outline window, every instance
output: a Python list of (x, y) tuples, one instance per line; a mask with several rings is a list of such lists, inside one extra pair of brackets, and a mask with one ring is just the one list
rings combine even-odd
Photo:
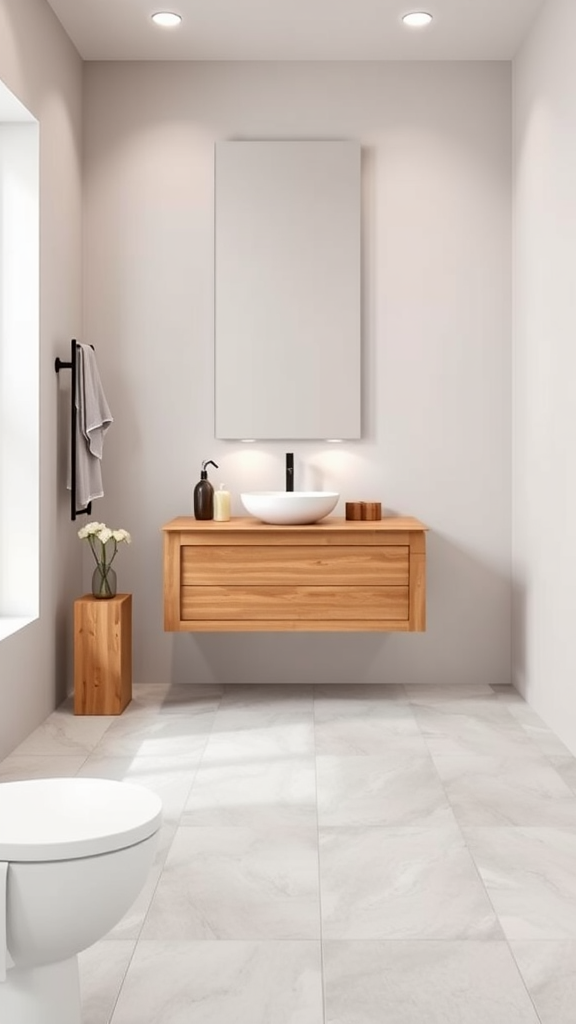
[(39, 615), (39, 125), (32, 116), (0, 81), (0, 639)]

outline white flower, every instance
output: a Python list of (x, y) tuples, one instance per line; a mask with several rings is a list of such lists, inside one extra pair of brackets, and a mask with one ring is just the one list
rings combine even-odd
[(104, 528), (105, 524), (94, 521), (81, 528), (78, 532), (78, 536), (83, 540), (91, 535), (96, 534), (100, 531), (100, 529)]
[(127, 530), (121, 529), (112, 531), (112, 536), (116, 542), (120, 542), (124, 541), (127, 543), (131, 543), (131, 537)]
[[(131, 537), (127, 530), (121, 529), (112, 529), (99, 522), (92, 522), (81, 528), (78, 532), (79, 538), (88, 540), (97, 565), (106, 571), (116, 556), (119, 542), (131, 543)], [(109, 541), (113, 541), (113, 546), (106, 547)]]

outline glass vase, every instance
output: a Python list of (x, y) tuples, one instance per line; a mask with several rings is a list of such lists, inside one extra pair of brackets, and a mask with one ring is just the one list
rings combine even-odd
[(92, 593), (95, 598), (108, 599), (114, 597), (117, 592), (117, 579), (115, 570), (110, 566), (97, 565), (92, 576)]

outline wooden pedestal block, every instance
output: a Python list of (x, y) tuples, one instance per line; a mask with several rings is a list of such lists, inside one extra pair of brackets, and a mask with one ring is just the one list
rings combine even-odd
[(74, 714), (79, 715), (116, 715), (121, 713), (132, 699), (132, 594), (119, 594), (109, 599), (98, 599), (88, 594), (74, 602)]

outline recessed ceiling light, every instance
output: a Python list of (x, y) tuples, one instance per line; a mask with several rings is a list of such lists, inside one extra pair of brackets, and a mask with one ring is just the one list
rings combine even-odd
[(403, 16), (402, 21), (403, 19), (404, 24), (410, 27), (423, 27), (429, 25), (432, 20), (432, 15), (425, 12), (412, 12)]
[(182, 19), (180, 15), (172, 12), (157, 12), (151, 16), (154, 23), (162, 27), (176, 27), (181, 23)]

